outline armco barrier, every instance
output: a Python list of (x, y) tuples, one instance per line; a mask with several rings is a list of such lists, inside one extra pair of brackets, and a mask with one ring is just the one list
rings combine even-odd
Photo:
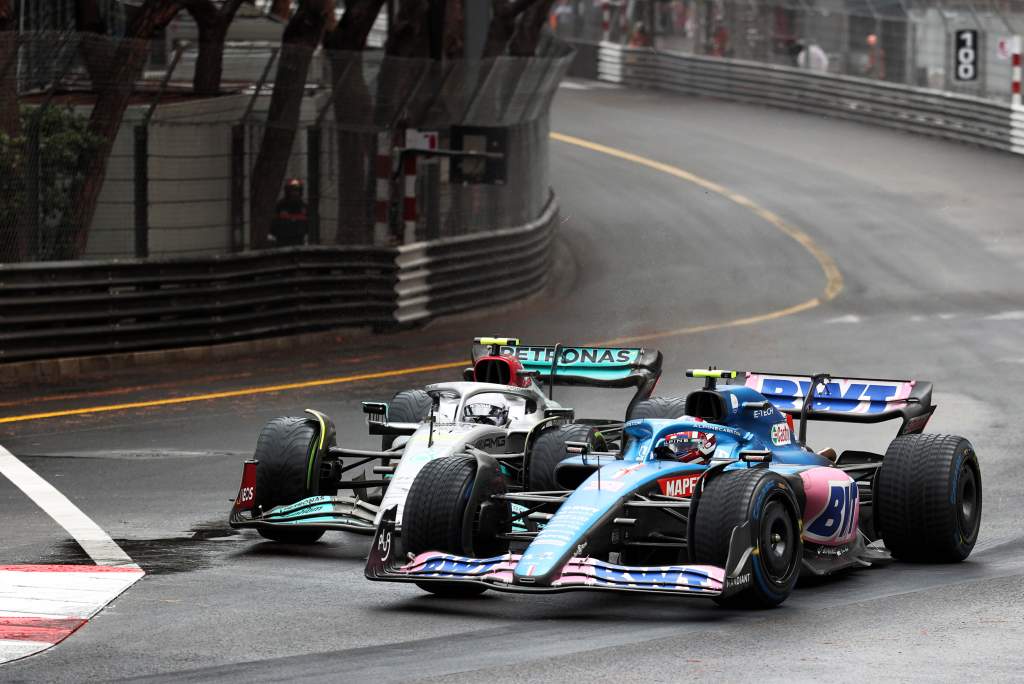
[(0, 265), (0, 362), (185, 347), (357, 325), (384, 327), (425, 321), (435, 316), (517, 299), (543, 287), (550, 267), (550, 247), (557, 224), (557, 203), (552, 195), (540, 219), (525, 226), (400, 247), (298, 247), (203, 258), (35, 263)]
[(551, 265), (551, 245), (557, 225), (558, 209), (553, 193), (542, 215), (535, 221), (525, 226), (481, 233), (400, 247), (397, 259), (398, 269), (396, 322), (403, 324), (428, 319), (435, 316), (520, 299), (542, 288), (546, 284)]
[[(596, 53), (596, 71), (600, 80), (634, 86), (655, 88), (778, 107), (894, 128), (1024, 155), (1024, 109), (991, 100), (875, 80), (808, 71), (804, 69), (722, 58), (696, 56), (642, 48), (630, 48), (611, 43), (601, 43), (596, 51), (578, 51), (577, 59)], [(585, 66), (574, 66), (572, 73), (581, 73)]]

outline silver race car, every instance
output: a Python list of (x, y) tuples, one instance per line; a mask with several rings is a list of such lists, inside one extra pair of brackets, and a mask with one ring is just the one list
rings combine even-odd
[[(262, 429), (253, 458), (244, 463), (242, 481), (228, 520), (233, 528), (254, 528), (267, 539), (291, 543), (312, 543), (328, 529), (374, 534), (383, 509), (395, 509), (395, 524), (400, 524), (405, 500), (413, 480), (427, 462), (452, 455), (486, 453), (497, 460), (512, 488), (535, 490), (555, 490), (554, 468), (565, 456), (567, 442), (585, 442), (596, 451), (618, 450), (624, 419), (576, 419), (574, 410), (553, 400), (556, 385), (635, 389), (623, 418), (657, 417), (668, 408), (650, 396), (662, 370), (662, 356), (659, 351), (633, 348), (550, 346), (522, 346), (517, 339), (488, 337), (474, 340), (472, 367), (465, 369), (463, 381), (432, 384), (420, 389), (399, 392), (390, 402), (363, 402), (370, 434), (382, 436), (381, 451), (360, 450), (336, 446), (336, 429), (331, 419), (319, 411), (307, 410), (307, 416), (276, 418)], [(372, 478), (364, 473), (369, 465)]]

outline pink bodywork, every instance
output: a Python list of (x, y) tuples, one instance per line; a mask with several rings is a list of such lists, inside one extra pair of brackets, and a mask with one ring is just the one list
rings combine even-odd
[(857, 535), (859, 515), (859, 501), (855, 482), (844, 472), (836, 468), (828, 467), (814, 467), (800, 473), (804, 488), (805, 499), (803, 536), (805, 540), (826, 545), (841, 545), (853, 541)]

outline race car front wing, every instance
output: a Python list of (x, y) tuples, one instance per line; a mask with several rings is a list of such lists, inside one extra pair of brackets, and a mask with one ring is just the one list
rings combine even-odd
[(513, 592), (548, 593), (578, 590), (606, 590), (653, 593), (695, 597), (727, 596), (748, 586), (750, 581), (749, 559), (752, 550), (748, 525), (743, 525), (734, 530), (728, 566), (736, 571), (728, 573), (725, 568), (705, 565), (624, 566), (589, 557), (570, 557), (551, 580), (542, 584), (532, 582), (530, 568), (516, 576), (522, 556), (512, 553), (486, 558), (474, 558), (433, 551), (424, 552), (410, 558), (403, 555), (400, 531), (396, 530), (394, 509), (388, 509), (383, 515), (368, 557), (365, 575), (369, 580), (422, 583), (451, 582), (482, 584), (494, 590)]

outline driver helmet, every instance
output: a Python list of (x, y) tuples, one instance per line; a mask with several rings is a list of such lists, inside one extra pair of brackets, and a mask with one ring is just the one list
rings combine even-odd
[(658, 457), (673, 459), (686, 463), (706, 464), (711, 460), (717, 446), (717, 439), (714, 433), (698, 431), (684, 431), (667, 435), (662, 446), (658, 447)]
[(500, 427), (505, 425), (508, 419), (509, 409), (507, 401), (499, 395), (487, 396), (487, 401), (478, 402), (467, 404), (464, 410), (465, 421), (476, 423), (491, 425)]

